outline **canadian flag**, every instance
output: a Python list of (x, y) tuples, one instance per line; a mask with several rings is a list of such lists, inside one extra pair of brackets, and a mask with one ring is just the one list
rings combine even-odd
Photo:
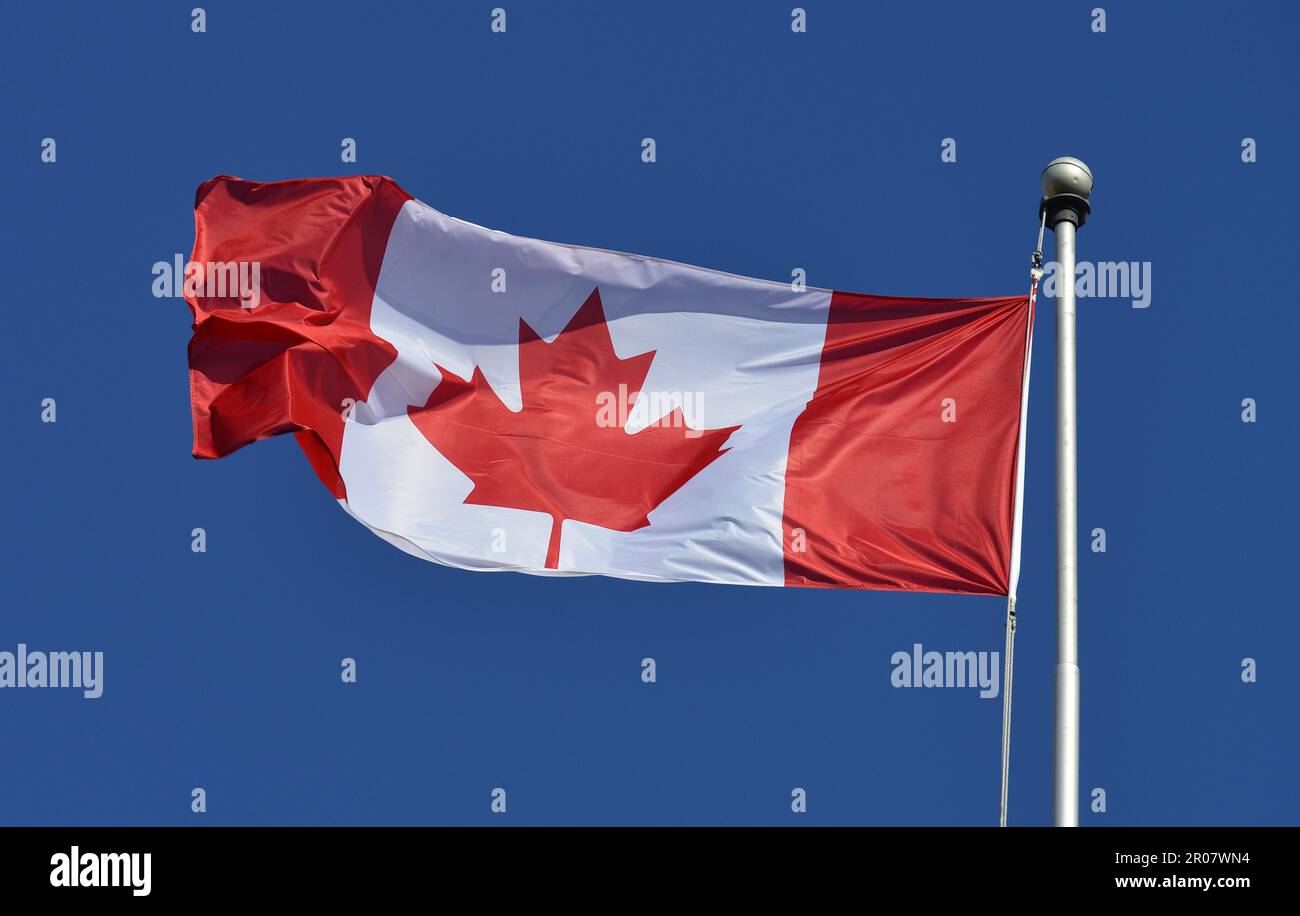
[[(317, 473), (348, 513), (387, 541), (421, 558), (464, 569), (605, 575), (649, 580), (882, 589), (1002, 595), (1014, 592), (1032, 308), (1030, 296), (950, 300), (868, 296), (753, 279), (651, 258), (512, 236), (451, 218), (412, 198), (388, 178), (365, 176), (258, 183), (220, 175), (197, 189), (195, 244), (185, 291), (195, 319), (189, 353), (195, 457), (216, 458), (262, 438), (292, 431)], [(261, 286), (253, 295), (196, 281), (249, 263)]]

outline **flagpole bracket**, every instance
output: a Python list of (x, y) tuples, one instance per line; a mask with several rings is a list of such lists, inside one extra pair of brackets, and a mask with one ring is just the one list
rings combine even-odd
[(1083, 196), (1070, 193), (1060, 193), (1042, 199), (1040, 203), (1040, 214), (1044, 215), (1048, 224), (1054, 226), (1060, 222), (1067, 221), (1073, 223), (1076, 228), (1083, 226), (1090, 211), (1089, 201)]

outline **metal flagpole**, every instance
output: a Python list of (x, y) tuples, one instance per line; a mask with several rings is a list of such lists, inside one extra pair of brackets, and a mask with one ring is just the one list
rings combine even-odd
[(1090, 212), (1089, 198), (1094, 178), (1086, 165), (1076, 158), (1059, 157), (1047, 165), (1040, 176), (1044, 195), (1039, 209), (1055, 236), (1057, 269), (1056, 300), (1057, 466), (1057, 659), (1055, 683), (1054, 826), (1078, 827), (1079, 801), (1079, 737), (1080, 677), (1077, 648), (1078, 618), (1076, 353), (1075, 236)]

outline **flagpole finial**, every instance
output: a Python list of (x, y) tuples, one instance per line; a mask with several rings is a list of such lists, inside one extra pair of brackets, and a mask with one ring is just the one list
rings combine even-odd
[(1048, 225), (1054, 226), (1061, 221), (1069, 221), (1076, 227), (1082, 226), (1090, 212), (1090, 197), (1093, 186), (1093, 176), (1087, 165), (1077, 158), (1069, 157), (1058, 157), (1050, 162), (1041, 172), (1041, 183), (1044, 195), (1040, 204), (1040, 216), (1045, 214)]

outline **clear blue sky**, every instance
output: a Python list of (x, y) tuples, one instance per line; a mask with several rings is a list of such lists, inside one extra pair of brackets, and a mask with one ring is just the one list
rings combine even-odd
[[(1297, 636), (1295, 219), (1288, 207), (1299, 147), (1293, 3), (808, 3), (808, 33), (790, 32), (791, 3), (207, 3), (207, 34), (189, 31), (192, 3), (27, 3), (8, 9), (0, 56), (4, 191), (0, 470), (8, 485), (0, 526), (0, 649), (104, 650), (104, 697), (52, 690), (0, 690), (0, 823), (616, 823), (995, 824), (1001, 703), (962, 689), (893, 689), (889, 656), (900, 649), (1002, 650), (1000, 599), (679, 585), (465, 573), (417, 561), (377, 539), (339, 510), (288, 436), (211, 463), (190, 458), (185, 303), (151, 297), (152, 263), (191, 251), (194, 187), (218, 172), (260, 179), (380, 172), (441, 211), (518, 234), (652, 255), (757, 277), (786, 280), (801, 265), (813, 286), (913, 296), (1015, 295), (1026, 289), (1041, 166), (1058, 154), (1081, 156), (1096, 173), (1095, 216), (1080, 233), (1081, 258), (1151, 262), (1152, 303), (1142, 311), (1117, 298), (1080, 302), (1080, 527), (1107, 529), (1108, 553), (1081, 555), (1082, 787), (1107, 790), (1107, 813), (1083, 812), (1083, 824), (1300, 823)], [(1042, 300), (1036, 329), (1011, 787), (1012, 824), (1050, 821), (1054, 585), (1053, 302)], [(489, 814), (489, 791), (508, 789), (508, 815)], [(507, 7), (507, 34), (489, 32), (491, 6)], [(341, 658), (358, 659), (359, 683), (340, 683)], [(359, 163), (340, 163), (341, 138), (357, 138)], [(808, 789), (808, 814), (789, 813), (794, 786)], [(644, 656), (658, 659), (658, 684), (639, 681)], [(208, 790), (208, 814), (189, 812), (194, 786)], [(1090, 31), (1090, 9), (1106, 6), (1107, 33)], [(208, 553), (190, 552), (193, 527), (208, 530)], [(1242, 138), (1257, 139), (1258, 163), (1241, 163)], [(1241, 682), (1242, 658), (1258, 660), (1258, 683)], [(658, 163), (639, 161), (645, 136), (658, 141)], [(39, 421), (44, 397), (57, 399), (57, 424)], [(57, 163), (40, 162), (42, 138), (57, 139)], [(1258, 423), (1240, 422), (1245, 397), (1258, 400)], [(939, 161), (945, 137), (957, 139), (957, 163)]]

